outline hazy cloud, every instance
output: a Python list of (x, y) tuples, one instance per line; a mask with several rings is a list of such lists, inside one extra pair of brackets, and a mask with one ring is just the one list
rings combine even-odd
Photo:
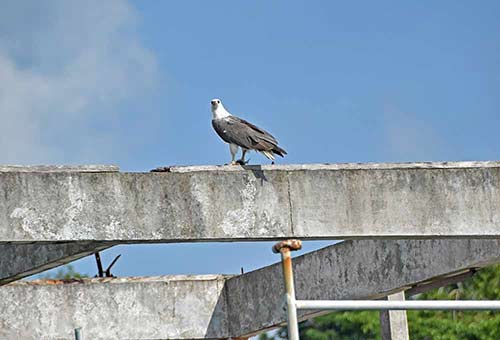
[(125, 0), (89, 1), (77, 1), (59, 0), (38, 2), (38, 1), (3, 1), (0, 17), (0, 163), (77, 162), (81, 160), (103, 159), (105, 153), (113, 151), (113, 137), (103, 127), (119, 119), (127, 104), (148, 93), (154, 87), (157, 68), (154, 55), (143, 46), (136, 31), (137, 12)]

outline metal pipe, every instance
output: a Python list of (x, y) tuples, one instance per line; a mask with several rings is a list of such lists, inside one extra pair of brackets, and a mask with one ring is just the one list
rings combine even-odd
[(290, 248), (284, 247), (281, 251), (282, 262), (285, 285), (286, 295), (287, 310), (287, 314), (288, 340), (299, 340), (297, 310), (295, 306), (295, 291), (294, 286), (292, 264), (291, 259)]
[(281, 253), (283, 274), (285, 286), (285, 295), (287, 306), (287, 318), (288, 340), (299, 340), (298, 322), (295, 295), (293, 272), (291, 253), (292, 250), (297, 250), (301, 248), (301, 244), (300, 240), (288, 240), (277, 243), (273, 248), (273, 252), (277, 253)]
[(484, 300), (414, 300), (398, 301), (376, 300), (319, 300), (315, 301), (309, 300), (295, 300), (296, 309), (323, 310), (500, 310), (500, 301)]
[(81, 328), (75, 328), (74, 332), (75, 334), (75, 340), (83, 340), (82, 331), (81, 333)]

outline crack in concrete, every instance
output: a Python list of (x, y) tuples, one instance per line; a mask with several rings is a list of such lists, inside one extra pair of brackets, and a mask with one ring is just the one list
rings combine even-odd
[(290, 178), (291, 172), (288, 172), (286, 177), (287, 179), (287, 189), (289, 208), (289, 216), (290, 222), (291, 234), (295, 237), (294, 225), (293, 216), (293, 207), (291, 195), (291, 187)]

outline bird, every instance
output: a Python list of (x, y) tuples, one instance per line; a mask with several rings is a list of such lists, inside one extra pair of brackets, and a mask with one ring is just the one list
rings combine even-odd
[[(231, 156), (231, 165), (244, 165), (249, 162), (245, 160), (245, 156), (248, 151), (253, 150), (261, 153), (266, 157), (274, 162), (276, 154), (282, 157), (288, 153), (284, 149), (278, 146), (278, 142), (276, 138), (266, 131), (243, 119), (233, 115), (226, 110), (220, 99), (216, 98), (211, 100), (212, 121), (212, 125), (217, 134), (229, 145)], [(243, 151), (240, 159), (235, 162), (235, 157), (240, 147)]]

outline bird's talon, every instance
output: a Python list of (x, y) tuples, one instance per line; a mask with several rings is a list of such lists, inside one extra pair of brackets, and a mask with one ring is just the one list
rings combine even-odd
[(239, 160), (237, 160), (236, 163), (243, 166), (247, 164), (248, 164), (249, 161), (247, 161), (249, 160), (245, 161), (241, 159)]

